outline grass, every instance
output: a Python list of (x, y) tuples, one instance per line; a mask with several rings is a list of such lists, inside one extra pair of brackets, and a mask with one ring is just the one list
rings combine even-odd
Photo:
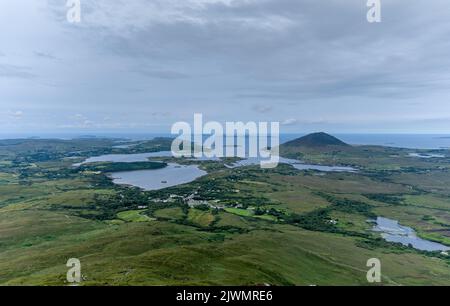
[(189, 221), (193, 223), (202, 227), (208, 227), (215, 219), (214, 215), (209, 211), (204, 211), (196, 209), (190, 209), (188, 215), (188, 221)]
[(296, 213), (305, 213), (310, 212), (317, 209), (326, 207), (330, 204), (321, 197), (315, 195), (309, 190), (305, 188), (302, 188), (286, 186), (283, 190), (268, 194), (268, 198), (277, 203), (276, 207), (274, 208), (283, 209)]
[(251, 218), (250, 220), (235, 214), (223, 212), (218, 213), (218, 221), (216, 225), (218, 227), (230, 227), (242, 229), (251, 229), (255, 227), (255, 225), (251, 222)]
[(251, 211), (246, 209), (234, 208), (226, 208), (225, 211), (239, 216), (248, 217), (253, 217), (254, 215), (255, 214)]
[(184, 216), (184, 214), (181, 208), (177, 207), (174, 207), (170, 208), (166, 208), (158, 210), (154, 213), (154, 215), (156, 218), (160, 218), (170, 220), (179, 220), (183, 218)]
[(256, 230), (246, 234), (240, 234), (221, 242), (207, 242), (213, 234), (199, 232), (190, 227), (164, 222), (118, 224), (115, 228), (105, 227), (87, 229), (82, 227), (78, 228), (78, 235), (61, 235), (49, 240), (24, 248), (18, 248), (0, 253), (0, 283), (9, 285), (18, 284), (34, 284), (63, 285), (66, 271), (65, 263), (68, 258), (75, 257), (82, 261), (82, 272), (85, 277), (84, 284), (121, 285), (252, 285), (266, 283), (277, 285), (305, 285), (358, 284), (367, 285), (365, 280), (366, 270), (365, 264), (368, 258), (376, 257), (381, 259), (383, 264), (383, 284), (420, 284), (426, 280), (428, 284), (446, 284), (448, 280), (448, 268), (442, 260), (429, 261), (426, 257), (415, 254), (391, 254), (376, 250), (367, 250), (355, 246), (352, 238), (301, 230), (290, 226), (275, 226), (273, 231)]
[[(366, 285), (367, 259), (378, 258), (382, 261), (383, 285), (450, 285), (450, 261), (413, 251), (377, 245), (368, 248), (358, 236), (342, 234), (349, 232), (370, 234), (371, 225), (367, 223), (363, 208), (379, 215), (394, 219), (415, 229), (422, 238), (447, 243), (450, 236), (449, 173), (436, 167), (448, 168), (446, 161), (422, 161), (403, 157), (403, 150), (373, 148), (344, 152), (305, 152), (307, 158), (323, 162), (330, 161), (366, 166), (359, 174), (299, 172), (285, 166), (270, 170), (262, 170), (257, 167), (229, 169), (214, 163), (206, 164), (211, 173), (196, 182), (168, 190), (145, 192), (99, 183), (97, 176), (66, 172), (72, 161), (63, 159), (69, 151), (84, 151), (86, 156), (111, 152), (111, 141), (87, 140), (70, 142), (46, 141), (12, 141), (0, 147), (0, 211), (0, 285), (65, 285), (66, 263), (68, 258), (80, 258), (85, 285), (251, 285), (268, 283), (274, 285)], [(329, 217), (337, 222), (340, 233), (309, 231), (279, 222), (271, 215), (256, 216), (253, 209), (227, 208), (218, 212), (184, 207), (179, 203), (153, 203), (154, 198), (164, 199), (170, 194), (190, 195), (195, 190), (199, 196), (208, 195), (224, 204), (237, 202), (247, 207), (266, 209), (272, 208), (287, 214), (308, 215), (320, 209), (329, 209)], [(114, 206), (113, 214), (103, 221), (78, 217), (85, 214), (94, 216), (106, 209), (98, 203)], [(116, 153), (148, 151), (156, 146), (149, 142), (130, 149), (113, 149)], [(330, 199), (347, 199), (358, 201), (336, 206)], [(401, 203), (389, 203), (389, 197), (380, 195), (393, 195), (402, 199)], [(48, 170), (54, 174), (65, 173), (65, 177), (48, 177)], [(136, 209), (142, 202), (149, 205), (149, 210)], [(16, 158), (24, 161), (18, 166), (10, 162)], [(24, 168), (29, 176), (19, 177)], [(97, 201), (97, 197), (106, 198), (102, 203)], [(329, 195), (328, 199), (318, 192)], [(378, 195), (369, 199), (369, 194)]]
[(147, 210), (129, 210), (131, 211), (126, 211), (118, 213), (117, 215), (118, 219), (128, 222), (146, 222), (151, 221), (151, 218), (142, 214)]
[(277, 218), (274, 216), (266, 214), (262, 215), (256, 215), (253, 210), (249, 209), (231, 208), (225, 208), (225, 211), (229, 213), (244, 217), (248, 217), (262, 219), (268, 221), (277, 221)]
[(367, 222), (368, 217), (358, 214), (354, 214), (337, 211), (332, 211), (330, 216), (333, 220), (337, 221), (337, 227), (346, 231), (349, 231), (361, 233), (371, 233), (371, 228), (374, 226)]
[(392, 179), (396, 182), (408, 185), (420, 187), (420, 189), (431, 193), (437, 195), (446, 196), (446, 197), (450, 196), (450, 176), (448, 170), (444, 171), (432, 171), (424, 173), (403, 173), (397, 174), (392, 176)]
[(16, 184), (18, 183), (17, 176), (12, 174), (6, 173), (0, 173), (0, 185), (5, 185)]
[(432, 195), (428, 194), (423, 194), (419, 195), (408, 195), (404, 196), (404, 204), (420, 207), (424, 207), (433, 209), (446, 211), (450, 212), (450, 200), (448, 197)]
[[(438, 233), (423, 232), (419, 231), (421, 232), (418, 232), (418, 236), (424, 239), (436, 242), (443, 244), (447, 246), (450, 246), (450, 237), (444, 237)], [(448, 236), (448, 232), (447, 230), (447, 234)]]

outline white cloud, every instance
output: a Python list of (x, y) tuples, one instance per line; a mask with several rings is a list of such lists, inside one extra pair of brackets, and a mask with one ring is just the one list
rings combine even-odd
[(284, 120), (281, 124), (285, 126), (294, 125), (298, 123), (299, 121), (296, 119), (291, 118), (289, 119)]

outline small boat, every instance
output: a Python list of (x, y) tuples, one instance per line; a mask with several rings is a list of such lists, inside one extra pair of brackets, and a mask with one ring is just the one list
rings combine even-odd
[(161, 181), (162, 184), (167, 184), (168, 182), (164, 180), (165, 181)]

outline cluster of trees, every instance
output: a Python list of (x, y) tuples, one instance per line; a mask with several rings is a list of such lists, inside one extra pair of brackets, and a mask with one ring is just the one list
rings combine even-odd
[(287, 223), (301, 227), (305, 229), (313, 231), (328, 232), (341, 232), (335, 225), (330, 222), (329, 210), (325, 209), (320, 209), (309, 213), (301, 215), (299, 214), (292, 214), (284, 216), (284, 219)]
[(60, 179), (64, 179), (73, 177), (77, 173), (71, 169), (64, 168), (58, 169), (54, 169), (50, 170), (39, 167), (23, 167), (18, 169), (19, 175), (19, 180), (26, 180), (34, 177), (45, 178), (49, 180)]
[(81, 165), (78, 169), (78, 171), (90, 171), (113, 172), (129, 171), (142, 170), (146, 170), (161, 169), (166, 167), (167, 165), (166, 163), (154, 162), (131, 162), (129, 163), (98, 163)]
[(375, 218), (376, 216), (372, 211), (372, 206), (364, 202), (352, 200), (344, 198), (338, 198), (334, 196), (320, 192), (317, 192), (316, 195), (320, 196), (327, 200), (332, 205), (326, 209), (329, 210), (335, 210), (347, 213), (354, 213), (363, 215), (370, 218)]
[(403, 201), (402, 197), (397, 195), (379, 194), (364, 194), (365, 197), (371, 200), (394, 205), (403, 205)]
[(77, 206), (73, 207), (66, 205), (62, 208), (72, 210), (77, 215), (84, 218), (104, 221), (105, 220), (111, 220), (116, 218), (117, 213), (128, 210), (134, 210), (141, 206), (148, 206), (149, 202), (148, 197), (137, 188), (124, 188), (117, 193), (112, 195), (101, 195), (97, 194), (94, 196), (93, 203), (82, 207)]

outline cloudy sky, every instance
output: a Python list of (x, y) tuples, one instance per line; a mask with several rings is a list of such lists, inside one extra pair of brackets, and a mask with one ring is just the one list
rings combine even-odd
[(177, 121), (192, 121), (194, 111), (203, 113), (206, 120), (223, 121), (281, 121), (283, 132), (307, 132), (319, 130), (333, 132), (371, 132), (450, 133), (450, 2), (446, 0), (382, 0), (382, 23), (367, 23), (367, 0), (81, 0), (81, 23), (68, 23), (66, 0), (5, 0), (0, 2), (0, 128), (2, 133), (77, 132), (149, 132), (168, 133), (172, 124)]

